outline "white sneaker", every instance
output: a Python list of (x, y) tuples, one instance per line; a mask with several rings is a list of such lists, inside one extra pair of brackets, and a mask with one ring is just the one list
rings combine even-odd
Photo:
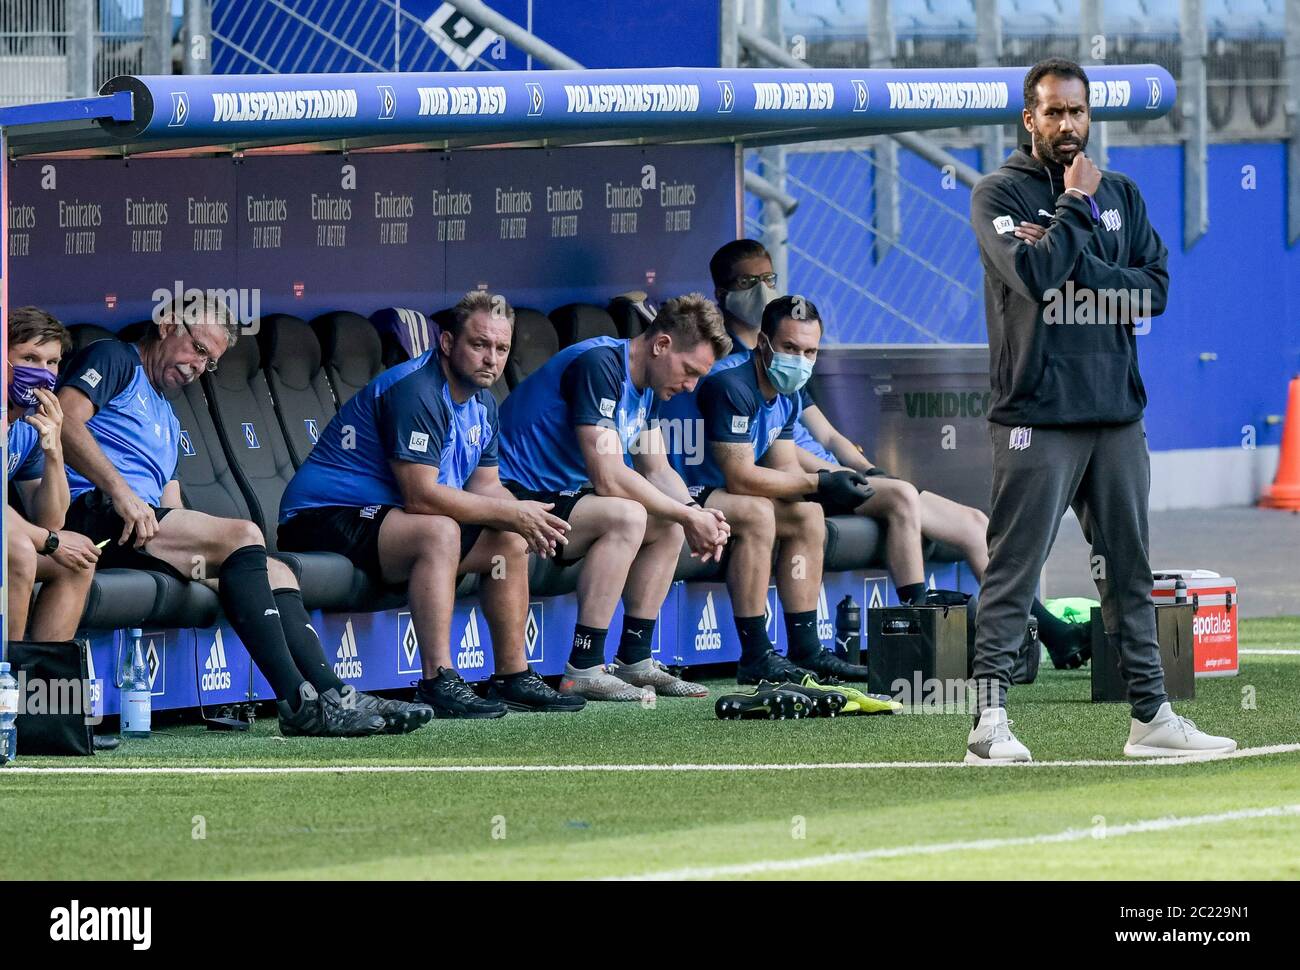
[(652, 657), (633, 664), (626, 664), (616, 660), (606, 668), (615, 676), (633, 686), (652, 689), (658, 696), (673, 697), (688, 697), (695, 698), (708, 696), (710, 690), (702, 685), (687, 681), (670, 673), (662, 663)]
[(1010, 722), (1007, 718), (1005, 709), (990, 707), (983, 711), (979, 722), (968, 735), (967, 750), (964, 760), (966, 764), (1008, 764), (1033, 761), (1029, 750), (1017, 740), (1010, 730)]
[(558, 689), (560, 693), (579, 696), (595, 701), (641, 702), (655, 695), (653, 690), (630, 684), (614, 675), (612, 667), (607, 665), (581, 669), (567, 663)]
[(1139, 758), (1172, 757), (1231, 753), (1237, 749), (1236, 740), (1205, 734), (1192, 721), (1175, 713), (1166, 701), (1149, 724), (1132, 718), (1129, 739), (1123, 750), (1125, 756)]

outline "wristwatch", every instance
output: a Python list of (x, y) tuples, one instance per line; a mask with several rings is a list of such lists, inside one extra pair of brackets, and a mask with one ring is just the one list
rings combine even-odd
[(59, 536), (56, 531), (50, 530), (44, 545), (40, 552), (41, 555), (50, 555), (59, 548), (60, 542)]

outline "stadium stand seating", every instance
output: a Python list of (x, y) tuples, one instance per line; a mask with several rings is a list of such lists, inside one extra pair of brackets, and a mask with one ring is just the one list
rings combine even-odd
[(296, 317), (285, 315), (272, 315), (262, 319), (258, 339), (267, 382), (293, 465), (296, 469), (306, 460), (320, 433), (336, 412), (334, 395), (322, 364), (320, 344), (307, 323)]
[(646, 329), (653, 320), (657, 310), (648, 300), (647, 294), (641, 291), (632, 291), (613, 298), (607, 307), (607, 311), (615, 322), (620, 337), (629, 338), (637, 336)]
[(595, 337), (620, 337), (618, 329), (613, 318), (605, 309), (587, 303), (570, 303), (557, 308), (549, 313), (549, 318), (554, 325), (561, 348)]
[(514, 389), (530, 374), (557, 353), (560, 348), (555, 330), (548, 318), (536, 310), (528, 308), (516, 308), (515, 333), (510, 355), (505, 368), (505, 377), (510, 390)]
[(319, 341), (322, 359), (327, 376), (334, 391), (336, 403), (340, 408), (355, 394), (383, 370), (381, 340), (375, 329), (365, 317), (349, 312), (325, 313), (310, 322)]

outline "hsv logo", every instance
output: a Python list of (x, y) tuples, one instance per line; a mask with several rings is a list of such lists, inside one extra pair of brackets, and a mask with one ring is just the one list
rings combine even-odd
[(1149, 93), (1147, 108), (1149, 110), (1157, 109), (1161, 102), (1162, 92), (1160, 79), (1156, 77), (1147, 77), (1146, 80), (1148, 85)]
[(883, 591), (883, 583), (871, 583), (871, 591), (868, 600), (868, 609), (876, 609), (881, 608), (885, 605)]
[(544, 108), (544, 93), (541, 84), (537, 82), (526, 82), (525, 85), (528, 92), (528, 110), (527, 115), (530, 117), (536, 117), (542, 115)]
[(712, 590), (706, 594), (706, 598), (701, 616), (697, 624), (697, 634), (695, 638), (694, 645), (697, 651), (717, 650), (721, 648), (721, 637), (718, 628), (716, 613)]
[(187, 92), (173, 92), (171, 96), (173, 101), (172, 114), (167, 127), (179, 127), (184, 126), (188, 119), (190, 112), (190, 107)]
[(204, 666), (204, 673), (201, 679), (201, 688), (205, 691), (211, 691), (229, 689), (232, 685), (232, 676), (228, 667), (221, 630), (217, 629)]
[(1101, 221), (1104, 227), (1110, 231), (1118, 231), (1122, 225), (1121, 217), (1117, 209), (1112, 208), (1104, 211), (1101, 215)]
[(720, 102), (718, 110), (719, 113), (732, 113), (734, 105), (734, 90), (733, 83), (729, 80), (717, 80), (720, 91)]
[(485, 652), (482, 648), (476, 608), (472, 608), (463, 634), (460, 641), (459, 650), (456, 659), (456, 665), (458, 669), (481, 668), (485, 665)]
[(188, 431), (181, 429), (179, 437), (179, 446), (183, 455), (191, 457), (196, 456), (196, 451), (193, 446)]
[(765, 602), (764, 614), (765, 622), (765, 631), (770, 641), (775, 644), (777, 635), (777, 631), (775, 622), (776, 612), (775, 597), (776, 595), (774, 587), (770, 587)]
[(260, 449), (260, 443), (253, 423), (249, 422), (243, 422), (241, 426), (247, 447), (251, 450), (256, 450)]
[(869, 92), (865, 81), (856, 79), (851, 81), (854, 89), (854, 103), (853, 112), (865, 112), (869, 105)]
[(306, 432), (313, 444), (317, 442), (319, 435), (317, 421), (314, 419), (308, 418), (304, 420)]
[(418, 658), (419, 654), (419, 646), (418, 639), (410, 613), (399, 613), (398, 621), (399, 637), (398, 673), (419, 673), (421, 669)]
[(396, 102), (394, 90), (391, 86), (383, 85), (378, 85), (377, 88), (380, 95), (380, 109), (379, 120), (393, 120), (395, 116)]
[(363, 666), (359, 656), (352, 619), (347, 619), (340, 646), (336, 652), (337, 661), (333, 666), (334, 674), (342, 679), (357, 679), (363, 675)]
[(160, 641), (165, 645), (164, 635), (160, 633), (146, 633), (145, 656), (149, 671), (149, 684), (151, 693), (157, 695), (165, 692), (165, 673), (162, 678), (162, 683), (157, 690), (154, 689), (159, 679), (159, 674), (163, 669), (163, 657), (160, 653), (158, 645)]
[(1025, 450), (1029, 448), (1031, 443), (1032, 427), (1017, 427), (1010, 430), (1008, 447), (1012, 450)]
[(825, 588), (822, 584), (819, 588), (819, 595), (816, 610), (816, 626), (818, 639), (824, 642), (828, 642), (834, 638), (834, 632), (830, 617)]
[(544, 661), (544, 640), (541, 622), (542, 612), (542, 603), (530, 603), (524, 631), (526, 655), (528, 663), (535, 663)]

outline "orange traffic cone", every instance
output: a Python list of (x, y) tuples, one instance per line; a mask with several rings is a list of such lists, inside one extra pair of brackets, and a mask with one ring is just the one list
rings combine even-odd
[(1300, 510), (1300, 375), (1290, 380), (1287, 408), (1280, 451), (1279, 464), (1274, 483), (1265, 490), (1258, 503), (1262, 507), (1292, 510)]

